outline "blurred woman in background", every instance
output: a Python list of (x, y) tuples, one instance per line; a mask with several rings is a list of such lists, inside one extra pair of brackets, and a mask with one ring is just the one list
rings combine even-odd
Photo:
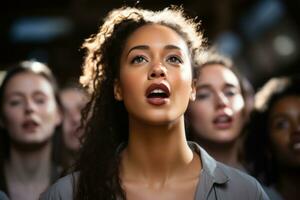
[(300, 122), (300, 76), (295, 76), (291, 77), (286, 77), (272, 78), (260, 89), (255, 98), (255, 111), (253, 114), (250, 125), (250, 133), (246, 141), (247, 159), (250, 163), (250, 169), (251, 173), (267, 186), (266, 191), (269, 195), (271, 199), (276, 200), (282, 199), (291, 200), (299, 199), (300, 195)]
[(73, 164), (77, 154), (81, 145), (80, 139), (82, 136), (84, 131), (84, 127), (81, 122), (82, 116), (82, 111), (86, 105), (89, 99), (89, 95), (88, 95), (87, 91), (80, 87), (79, 83), (77, 84), (74, 82), (69, 82), (59, 91), (60, 98), (62, 105), (63, 111), (62, 134), (62, 140), (65, 148), (63, 153), (63, 157), (62, 161), (65, 169), (69, 168)]
[(253, 106), (253, 91), (251, 86), (247, 80), (241, 77), (234, 67), (231, 60), (211, 50), (201, 56), (199, 65), (195, 67), (196, 100), (190, 103), (186, 116), (188, 127), (188, 139), (195, 141), (203, 147), (217, 160), (238, 169), (244, 170), (241, 147), (243, 136), (243, 129), (248, 120), (248, 118)]
[(6, 192), (9, 196), (11, 200), (29, 200), (38, 199), (40, 193), (44, 191), (55, 179), (59, 177), (60, 169), (54, 160), (53, 155), (52, 139), (56, 129), (61, 123), (61, 114), (57, 96), (57, 87), (55, 79), (47, 66), (39, 62), (31, 61), (25, 61), (11, 67), (7, 72), (0, 87), (0, 116), (2, 129), (0, 142), (1, 141), (0, 150), (2, 154), (0, 162), (0, 189)]

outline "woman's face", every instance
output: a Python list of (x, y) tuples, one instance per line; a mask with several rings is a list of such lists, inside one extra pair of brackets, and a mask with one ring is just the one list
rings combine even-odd
[(83, 133), (83, 129), (78, 130), (81, 124), (81, 111), (85, 106), (88, 100), (88, 99), (87, 95), (83, 92), (77, 89), (68, 88), (70, 89), (65, 89), (60, 92), (60, 96), (62, 104), (64, 109), (63, 128), (63, 136), (64, 142), (67, 148), (73, 151), (77, 151), (80, 147), (80, 143), (79, 138)]
[(128, 39), (121, 56), (120, 75), (120, 79), (116, 81), (115, 88), (115, 95), (117, 100), (123, 100), (126, 108), (129, 114), (129, 119), (142, 121), (146, 123), (160, 125), (172, 122), (182, 117), (187, 107), (190, 97), (194, 91), (192, 85), (192, 77), (190, 57), (187, 45), (180, 35), (170, 28), (162, 25), (144, 25), (136, 30)]
[(211, 65), (204, 66), (200, 73), (196, 83), (196, 101), (190, 103), (189, 112), (190, 118), (190, 122), (195, 132), (200, 139), (206, 140), (215, 143), (226, 143), (234, 141), (238, 138), (244, 122), (243, 110), (245, 105), (243, 97), (242, 97), (240, 85), (237, 77), (231, 70), (219, 64), (209, 64)]
[(38, 144), (43, 143), (50, 139), (54, 132), (56, 126), (60, 123), (61, 119), (55, 99), (53, 89), (49, 82), (42, 76), (26, 72), (25, 73), (21, 73), (14, 76), (8, 81), (4, 93), (3, 106), (3, 121), (5, 126), (12, 141), (19, 144)]
[(270, 134), (270, 138), (273, 149), (275, 156), (278, 161), (280, 165), (288, 166), (292, 166), (299, 167), (300, 165), (300, 96), (288, 96), (281, 99), (275, 103), (271, 111), (270, 116), (269, 122)]

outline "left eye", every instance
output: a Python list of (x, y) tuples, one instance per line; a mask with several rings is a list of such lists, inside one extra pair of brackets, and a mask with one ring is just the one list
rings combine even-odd
[(234, 91), (226, 91), (225, 94), (227, 96), (233, 96), (237, 93)]
[(136, 56), (131, 60), (131, 64), (137, 64), (145, 62), (147, 62), (147, 59), (145, 57), (141, 56)]
[(183, 63), (182, 59), (177, 56), (171, 56), (167, 58), (168, 63), (169, 62), (178, 64)]

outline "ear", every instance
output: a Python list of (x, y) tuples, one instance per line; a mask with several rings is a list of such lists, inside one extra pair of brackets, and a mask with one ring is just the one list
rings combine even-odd
[(118, 101), (122, 101), (123, 99), (122, 90), (120, 85), (120, 81), (116, 79), (114, 82), (114, 95), (116, 100)]
[(192, 84), (192, 88), (190, 96), (190, 101), (195, 101), (196, 97), (196, 79), (193, 79)]

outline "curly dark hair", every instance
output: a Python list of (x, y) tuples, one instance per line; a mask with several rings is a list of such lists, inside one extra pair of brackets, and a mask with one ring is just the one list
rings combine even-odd
[[(80, 156), (74, 169), (76, 171), (80, 171), (78, 182), (75, 188), (75, 197), (77, 200), (88, 199), (126, 199), (124, 191), (121, 186), (118, 167), (120, 162), (117, 149), (120, 144), (128, 140), (128, 114), (122, 102), (115, 100), (114, 95), (114, 81), (119, 78), (120, 57), (128, 37), (136, 30), (140, 27), (147, 24), (158, 24), (166, 26), (176, 31), (186, 42), (189, 49), (192, 64), (194, 64), (195, 58), (204, 48), (204, 40), (199, 29), (199, 24), (192, 19), (185, 16), (182, 8), (172, 6), (163, 10), (155, 12), (153, 11), (128, 7), (124, 7), (111, 11), (105, 19), (97, 34), (93, 35), (84, 42), (83, 46), (87, 51), (83, 66), (83, 74), (80, 79), (81, 83), (88, 89), (91, 94), (91, 99), (86, 108), (85, 113), (83, 118), (86, 119), (87, 127), (83, 139), (83, 147), (80, 152)], [(91, 115), (89, 119), (86, 116)]]
[(266, 185), (271, 185), (276, 183), (278, 178), (278, 165), (275, 158), (272, 154), (270, 137), (270, 115), (272, 110), (277, 102), (283, 98), (290, 96), (300, 96), (300, 76), (298, 75), (296, 76), (288, 76), (271, 78), (268, 82), (266, 82), (263, 86), (257, 93), (255, 97), (255, 109), (251, 118), (249, 129), (250, 134), (248, 136), (245, 143), (246, 153), (246, 157), (249, 164), (249, 170), (252, 175), (256, 177)]

